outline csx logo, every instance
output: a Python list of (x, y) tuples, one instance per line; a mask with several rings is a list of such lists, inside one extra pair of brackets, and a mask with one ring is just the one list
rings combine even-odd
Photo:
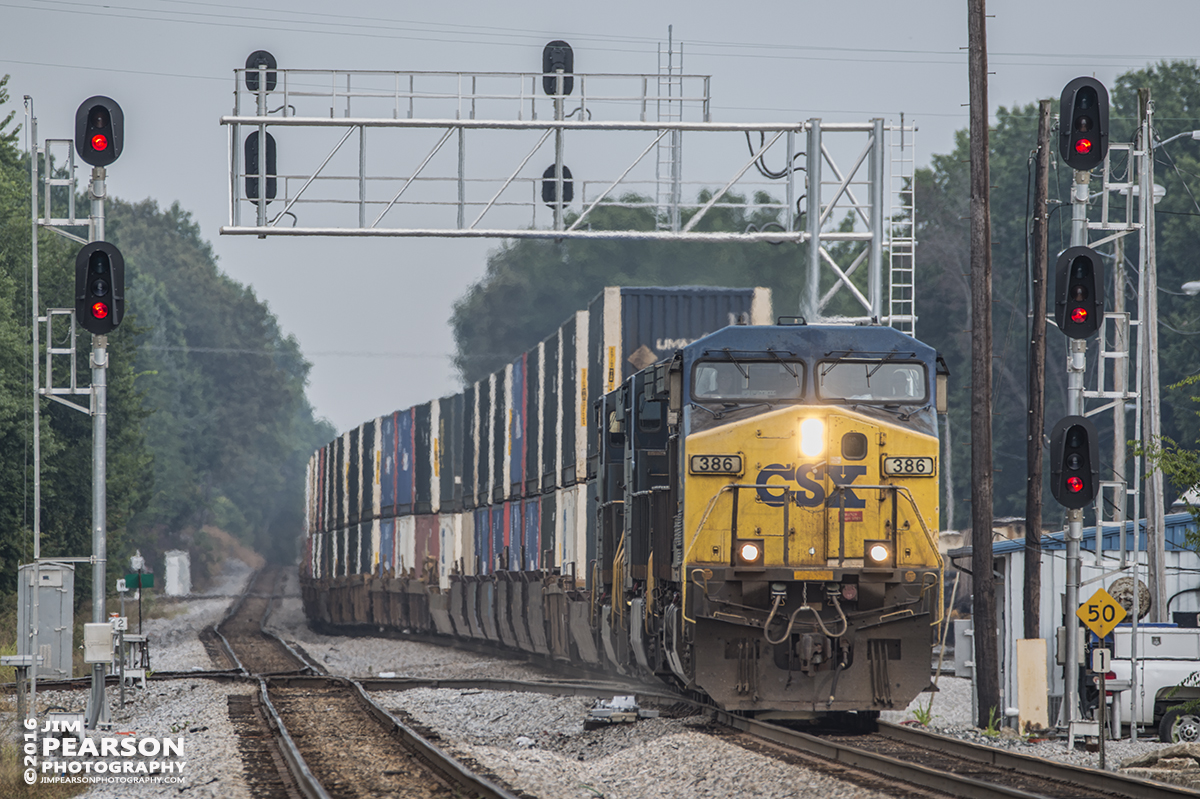
[[(794, 483), (799, 486), (799, 492), (794, 493), (798, 505), (802, 507), (819, 507), (827, 501), (824, 481), (827, 474), (835, 486), (842, 487), (850, 486), (858, 478), (866, 474), (866, 467), (846, 465), (832, 466), (819, 463), (795, 465), (770, 464), (758, 473), (755, 483), (760, 486), (757, 490), (758, 497), (765, 504), (781, 508), (785, 502), (785, 491), (793, 486), (783, 484)], [(851, 488), (844, 491), (845, 509), (865, 508), (865, 500), (855, 494)], [(770, 483), (771, 478), (781, 478), (784, 482)], [(837, 504), (841, 507), (841, 498), (837, 497)]]

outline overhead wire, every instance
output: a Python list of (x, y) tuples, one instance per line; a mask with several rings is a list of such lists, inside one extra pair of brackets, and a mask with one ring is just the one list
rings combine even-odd
[[(583, 32), (542, 32), (506, 27), (382, 18), (228, 4), (199, 4), (177, 0), (163, 0), (175, 6), (199, 6), (207, 11), (176, 11), (110, 3), (100, 8), (78, 0), (45, 0), (36, 6), (24, 3), (0, 3), (0, 7), (112, 18), (282, 31), (328, 35), (332, 27), (339, 34), (365, 37), (522, 47), (550, 35), (609, 44), (637, 44), (658, 43), (658, 38)], [(963, 64), (967, 54), (961, 50), (915, 49), (692, 40), (695, 47), (712, 49), (691, 50), (694, 56), (743, 58), (747, 50), (764, 59), (866, 63)], [(1038, 67), (1063, 65), (1045, 58), (1070, 58), (1042, 52), (994, 52), (993, 59), (998, 65)], [(1105, 53), (1092, 63), (1124, 66), (1129, 62), (1143, 62), (1148, 58), (1188, 58), (1192, 56), (1175, 56)], [(894, 56), (944, 56), (940, 59), (893, 58), (863, 58), (879, 54)], [(644, 53), (644, 50), (600, 45), (595, 50)], [(213, 13), (212, 9), (228, 9), (231, 13)], [(846, 57), (835, 57), (830, 53), (847, 53)], [(267, 16), (248, 16), (248, 12)]]

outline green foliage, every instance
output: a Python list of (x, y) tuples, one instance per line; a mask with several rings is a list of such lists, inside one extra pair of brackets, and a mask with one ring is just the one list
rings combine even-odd
[[(106, 236), (120, 246), (126, 258), (127, 316), (109, 337), (107, 487), (109, 563), (121, 563), (138, 547), (156, 564), (164, 548), (193, 548), (200, 566), (213, 560), (211, 542), (198, 529), (207, 523), (222, 524), (251, 548), (278, 560), (290, 557), (302, 526), (304, 466), (313, 449), (333, 435), (328, 423), (315, 421), (305, 395), (308, 367), (294, 338), (283, 334), (268, 308), (249, 290), (221, 274), (195, 223), (178, 205), (161, 212), (152, 201), (136, 204), (108, 201)], [(0, 594), (15, 590), (17, 565), (32, 558), (32, 409), (30, 191), (28, 159), (19, 149), (12, 111), (0, 117), (0, 531)], [(79, 556), (91, 553), (92, 418), (85, 414), (45, 400), (41, 402), (42, 493), (42, 554)], [(40, 308), (72, 307), (76, 244), (42, 229), (38, 235)], [(81, 332), (77, 339), (79, 384), (88, 386), (90, 336)], [(76, 573), (77, 600), (91, 595), (91, 569)], [(55, 385), (64, 385), (70, 377), (65, 357), (55, 361)], [(8, 100), (5, 78), (0, 79), (0, 109)], [(120, 576), (122, 569), (109, 567), (110, 581)], [(63, 346), (61, 322), (55, 344)]]
[[(1164, 694), (1164, 698), (1170, 699), (1175, 697), (1181, 690), (1200, 687), (1200, 670), (1191, 673), (1177, 685), (1172, 687)], [(1200, 697), (1195, 697), (1181, 703), (1168, 707), (1166, 712), (1178, 710), (1186, 714), (1196, 713), (1200, 708)]]
[(915, 721), (919, 724), (927, 727), (931, 722), (933, 717), (932, 710), (934, 696), (932, 693), (929, 697), (928, 702), (922, 705), (918, 702), (912, 711)]
[(999, 726), (1000, 720), (995, 706), (989, 707), (987, 727), (983, 731), (984, 735), (990, 738), (997, 738), (1000, 733)]
[[(994, 516), (1023, 516), (1026, 490), (1027, 316), (1028, 293), (1026, 235), (1032, 198), (1033, 156), (1036, 145), (1037, 105), (999, 108), (990, 137), (993, 279)], [(932, 156), (931, 166), (916, 175), (917, 235), (918, 337), (937, 348), (951, 369), (950, 415), (953, 467), (947, 479), (961, 508), (970, 498), (970, 417), (969, 138), (960, 130), (952, 153)], [(1200, 233), (1200, 149), (1179, 142), (1157, 150), (1155, 181), (1167, 187), (1167, 195), (1157, 206), (1157, 260), (1160, 290), (1160, 367), (1163, 383), (1175, 383), (1200, 369), (1200, 304), (1176, 290), (1194, 275), (1194, 242)], [(1137, 87), (1150, 87), (1156, 107), (1155, 122), (1161, 138), (1200, 127), (1200, 67), (1191, 62), (1166, 62), (1122, 75), (1112, 89), (1112, 142), (1129, 141), (1137, 124)], [(1070, 171), (1057, 155), (1056, 132), (1051, 133), (1048, 312), (1053, 320), (1053, 269), (1059, 252), (1070, 244)], [(1046, 418), (1050, 424), (1067, 413), (1066, 375), (1061, 363), (1067, 340), (1050, 324), (1047, 335)], [(1179, 391), (1163, 399), (1163, 440), (1188, 441), (1200, 439), (1198, 417), (1185, 411), (1188, 397)], [(1126, 280), (1123, 289), (1129, 310), (1137, 307), (1137, 237), (1125, 238)], [(1098, 248), (1105, 258), (1109, 308), (1113, 294), (1113, 243)], [(1101, 452), (1111, 452), (1111, 415), (1095, 417), (1101, 436)], [(1044, 523), (1053, 525), (1058, 507), (1045, 497)], [(1122, 154), (1112, 157), (1113, 174), (1120, 177), (1128, 167)], [(1096, 345), (1093, 340), (1088, 356), (1090, 385), (1095, 381)], [(1123, 213), (1123, 197), (1110, 196), (1113, 217)], [(954, 523), (962, 527), (968, 515), (960, 510)], [(1092, 204), (1090, 218), (1099, 219), (1098, 204)], [(1171, 477), (1176, 492), (1188, 486)]]
[[(799, 301), (806, 247), (793, 245), (656, 242), (617, 240), (568, 240), (561, 243), (539, 239), (507, 241), (489, 255), (486, 274), (456, 302), (451, 320), (457, 346), (454, 362), (464, 382), (471, 383), (500, 368), (522, 352), (536, 345), (572, 313), (583, 307), (606, 286), (658, 286), (697, 285), (738, 287), (765, 286), (773, 289), (776, 314), (795, 314)], [(752, 225), (759, 229), (778, 221), (772, 213), (747, 214), (738, 195), (725, 195), (696, 226), (702, 230), (744, 230)], [(587, 218), (592, 230), (613, 229), (653, 230), (656, 224), (653, 209), (600, 204)], [(647, 198), (626, 194), (620, 202), (651, 203)], [(712, 193), (701, 192), (700, 201), (705, 203)], [(757, 200), (769, 201), (764, 193)]]
[(177, 204), (162, 211), (150, 200), (134, 204), (115, 201), (109, 207), (109, 236), (121, 247), (127, 263), (129, 303), (146, 328), (134, 361), (145, 386), (147, 404), (156, 410), (143, 429), (155, 457), (156, 486), (146, 509), (132, 521), (135, 531), (162, 547), (185, 545), (203, 555), (198, 530), (208, 523), (226, 530), (269, 559), (289, 560), (302, 527), (304, 470), (311, 451), (334, 435), (328, 424), (315, 422), (305, 391), (309, 367), (294, 337), (282, 333), (275, 318), (253, 292), (222, 274), (195, 221)]
[[(1200, 450), (1192, 450), (1180, 446), (1170, 437), (1165, 436), (1144, 448), (1135, 445), (1135, 453), (1147, 457), (1150, 470), (1157, 469), (1181, 492), (1192, 490), (1200, 491)], [(1194, 375), (1167, 388), (1175, 390), (1183, 388), (1192, 402), (1200, 402), (1200, 397), (1195, 396), (1195, 386), (1200, 385), (1200, 375)], [(1188, 529), (1185, 534), (1185, 544), (1195, 551), (1200, 552), (1200, 529)], [(1200, 527), (1200, 506), (1192, 504), (1192, 498), (1183, 493), (1186, 507)], [(1200, 437), (1196, 443), (1200, 445)]]

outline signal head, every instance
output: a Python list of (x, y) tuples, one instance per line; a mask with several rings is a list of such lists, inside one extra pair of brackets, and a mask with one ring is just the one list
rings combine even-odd
[(1094, 78), (1080, 77), (1069, 82), (1063, 90), (1060, 101), (1060, 154), (1069, 166), (1076, 170), (1089, 171), (1102, 164), (1107, 153), (1109, 132), (1108, 128), (1109, 106), (1108, 92), (1104, 85)]
[(81, 249), (76, 258), (75, 315), (78, 324), (94, 335), (106, 335), (119, 326), (124, 314), (124, 262), (120, 251), (113, 245), (107, 242), (92, 242)]
[(1055, 292), (1055, 308), (1056, 322), (1060, 330), (1070, 338), (1085, 339), (1097, 333), (1102, 322), (1104, 313), (1104, 278), (1103, 265), (1098, 254), (1089, 247), (1072, 247), (1062, 253), (1057, 262)]
[(81, 103), (76, 112), (75, 145), (78, 155), (85, 163), (101, 167), (110, 165), (121, 155), (123, 148), (123, 112), (119, 104), (110, 98), (103, 96), (94, 96)]
[(544, 93), (548, 95), (557, 95), (558, 78), (556, 74), (560, 69), (564, 74), (562, 81), (562, 95), (571, 95), (573, 88), (573, 50), (567, 42), (560, 40), (550, 41), (544, 48), (542, 65)]
[[(276, 59), (270, 52), (263, 50), (256, 50), (247, 57), (244, 76), (247, 89), (252, 92), (257, 92), (259, 88), (259, 70), (265, 67), (268, 70), (274, 70), (277, 66)], [(277, 79), (277, 73), (273, 71), (266, 71), (265, 76), (265, 85), (266, 91), (270, 92), (275, 90)]]
[(1068, 416), (1057, 423), (1051, 433), (1050, 457), (1051, 461), (1051, 490), (1054, 497), (1060, 504), (1071, 509), (1083, 508), (1094, 500), (1098, 492), (1099, 474), (1098, 437), (1092, 421), (1080, 416)]

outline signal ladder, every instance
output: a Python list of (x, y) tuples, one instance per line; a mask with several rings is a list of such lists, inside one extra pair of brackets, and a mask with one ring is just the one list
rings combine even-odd
[(888, 324), (910, 335), (915, 335), (915, 290), (914, 267), (915, 232), (914, 172), (915, 166), (914, 129), (906, 129), (902, 114), (899, 130), (893, 130), (889, 141), (890, 167), (890, 182), (888, 219), (889, 237), (888, 255), (889, 265), (889, 301)]
[[(656, 201), (658, 230), (680, 231), (681, 175), (681, 131), (673, 130), (659, 140), (656, 149)], [(658, 49), (658, 86), (656, 106), (657, 120), (661, 122), (680, 122), (683, 117), (682, 43), (673, 43), (673, 26), (668, 26), (668, 42), (665, 50), (660, 42)]]

